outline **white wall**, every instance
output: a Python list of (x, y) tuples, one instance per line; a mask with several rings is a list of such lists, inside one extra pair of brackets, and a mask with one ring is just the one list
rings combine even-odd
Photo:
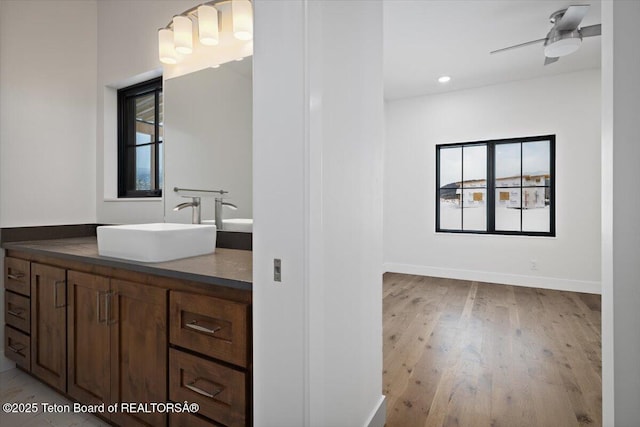
[(0, 207), (1, 227), (52, 225), (95, 222), (95, 173), (96, 77), (96, 1), (8, 1), (1, 2), (0, 25), (0, 85), (2, 93), (0, 100), (0, 190), (2, 196)]
[[(0, 227), (10, 227), (88, 223), (95, 223), (95, 171), (96, 79), (96, 1), (12, 1), (2, 0), (0, 7)], [(0, 369), (14, 366), (0, 354)], [(0, 317), (4, 318), (3, 295), (0, 299)], [(0, 341), (4, 342), (4, 329), (0, 329)], [(4, 262), (0, 258), (0, 269)]]
[(97, 157), (95, 162), (97, 171), (96, 194), (97, 223), (131, 223), (164, 221), (164, 207), (162, 199), (130, 200), (117, 199), (117, 96), (117, 89), (124, 87), (161, 75), (161, 64), (158, 59), (157, 30), (163, 27), (176, 15), (201, 2), (189, 0), (152, 1), (148, 0), (131, 0), (126, 2), (114, 1), (98, 1), (98, 52), (97, 63), (98, 67), (97, 82), (98, 87), (97, 112)]
[[(173, 206), (190, 200), (173, 191), (173, 187), (210, 190), (224, 189), (229, 192), (224, 199), (236, 205), (238, 210), (223, 208), (223, 218), (252, 218), (252, 115), (253, 95), (251, 74), (245, 75), (233, 68), (240, 63), (234, 61), (215, 69), (209, 68), (171, 79), (165, 80), (163, 89), (165, 124), (165, 137), (168, 143), (165, 149), (165, 203), (165, 222), (191, 223), (192, 208), (173, 211)], [(214, 220), (214, 194), (191, 193), (188, 195), (202, 195), (202, 220)], [(250, 67), (249, 63), (243, 65)]]
[[(386, 122), (384, 228), (384, 257), (387, 271), (599, 293), (600, 287), (600, 76), (598, 69), (429, 96), (394, 101), (386, 103)], [(475, 235), (435, 233), (435, 144), (541, 135), (556, 134), (556, 238)], [(537, 261), (538, 271), (530, 270), (531, 259)]]
[[(382, 73), (382, 5), (380, 1), (286, 2), (256, 1), (254, 76), (254, 403), (255, 426), (359, 426), (384, 424), (384, 406), (381, 392), (382, 370), (381, 243), (383, 114)], [(282, 259), (282, 283), (272, 282), (273, 258)]]
[(640, 73), (640, 57), (637, 44), (637, 23), (640, 19), (640, 2), (619, 0), (614, 2), (603, 2), (602, 8), (603, 26), (603, 65), (602, 94), (603, 100), (602, 131), (602, 268), (603, 296), (602, 300), (603, 362), (603, 425), (608, 427), (637, 425), (640, 418), (640, 359), (640, 317), (637, 312), (640, 305), (640, 288), (638, 282), (640, 275), (639, 253), (640, 249), (640, 224), (638, 217), (640, 210), (640, 200), (637, 196), (637, 184), (640, 180), (638, 135), (640, 135), (640, 85), (637, 80)]

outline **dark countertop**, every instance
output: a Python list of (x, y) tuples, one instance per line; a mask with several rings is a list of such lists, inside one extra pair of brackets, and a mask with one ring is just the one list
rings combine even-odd
[(61, 239), (29, 241), (5, 243), (1, 246), (7, 250), (14, 250), (109, 267), (117, 268), (172, 278), (224, 286), (244, 290), (252, 290), (252, 252), (244, 250), (217, 248), (213, 254), (157, 263), (145, 263), (102, 256), (98, 255), (97, 240), (94, 236)]

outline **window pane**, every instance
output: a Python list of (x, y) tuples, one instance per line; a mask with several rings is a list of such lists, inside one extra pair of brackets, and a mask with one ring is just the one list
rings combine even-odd
[(520, 231), (520, 188), (500, 188), (495, 190), (495, 229), (498, 231)]
[(457, 203), (451, 200), (445, 200), (441, 198), (440, 201), (440, 228), (444, 230), (461, 230), (462, 218), (462, 210)]
[(462, 184), (463, 228), (465, 230), (486, 231), (486, 163), (487, 149), (485, 144), (478, 146), (469, 146), (463, 148), (463, 180)]
[(496, 187), (520, 187), (520, 157), (521, 143), (510, 143), (508, 144), (496, 144), (495, 149), (495, 165)]
[(155, 140), (155, 132), (154, 128), (155, 124), (155, 93), (146, 95), (135, 98), (135, 110), (136, 132), (136, 144), (140, 144), (150, 142)]
[(523, 144), (523, 187), (523, 204), (522, 223), (523, 231), (532, 232), (550, 232), (550, 226), (549, 187), (526, 188), (526, 186), (548, 186), (550, 182), (550, 141), (537, 141)]
[(523, 176), (524, 175), (526, 179), (523, 183), (524, 186), (531, 185), (545, 185), (545, 178), (549, 178), (550, 172), (550, 145), (549, 141), (537, 141), (531, 142), (523, 143), (522, 148)]
[(143, 146), (141, 147), (135, 147), (136, 180), (135, 190), (152, 190), (151, 181), (151, 146)]
[[(550, 206), (545, 207), (532, 209), (524, 209), (522, 213), (522, 229), (526, 232), (550, 232)], [(535, 189), (539, 191), (544, 189)]]
[(440, 229), (460, 230), (462, 227), (462, 213), (460, 209), (460, 199), (461, 195), (460, 184), (462, 180), (462, 147), (456, 147), (452, 148), (441, 148), (439, 152), (440, 154)]
[(482, 188), (482, 189), (476, 188), (478, 189), (463, 189), (464, 196), (463, 207), (463, 230), (486, 231), (486, 189)]
[(486, 157), (487, 149), (485, 145), (479, 146), (463, 147), (463, 174), (464, 186), (486, 186)]
[(454, 148), (444, 148), (440, 149), (440, 189), (451, 188), (458, 188), (458, 184), (462, 181), (462, 147), (456, 147)]

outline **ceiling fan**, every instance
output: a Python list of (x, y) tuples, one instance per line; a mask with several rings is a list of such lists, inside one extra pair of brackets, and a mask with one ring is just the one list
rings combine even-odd
[(575, 5), (555, 12), (549, 18), (553, 26), (545, 38), (535, 40), (500, 49), (489, 52), (492, 54), (498, 53), (517, 48), (538, 43), (544, 42), (545, 66), (558, 61), (559, 57), (565, 56), (575, 52), (580, 46), (584, 37), (601, 36), (601, 24), (593, 25), (579, 28), (581, 22), (586, 15), (589, 9), (589, 5)]

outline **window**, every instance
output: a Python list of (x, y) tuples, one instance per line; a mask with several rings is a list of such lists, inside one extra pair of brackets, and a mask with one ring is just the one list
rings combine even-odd
[(118, 91), (118, 197), (158, 197), (162, 196), (163, 162), (163, 117), (162, 78), (157, 78), (137, 85), (122, 89)]
[(440, 145), (436, 145), (436, 232), (547, 236), (555, 236), (555, 197), (554, 190), (555, 168), (555, 135)]

